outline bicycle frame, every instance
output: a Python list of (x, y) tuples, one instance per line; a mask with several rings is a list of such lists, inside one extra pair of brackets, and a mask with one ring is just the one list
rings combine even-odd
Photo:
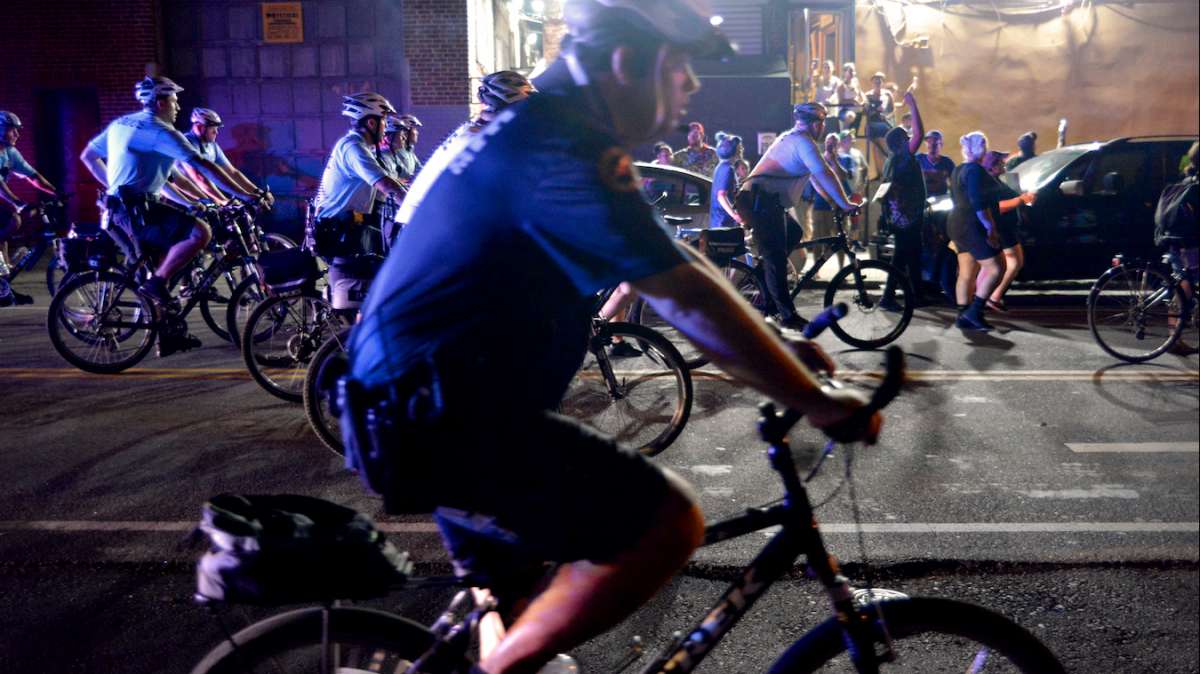
[[(802, 242), (796, 247), (800, 249), (809, 250), (822, 246), (829, 246), (817, 258), (806, 273), (800, 278), (789, 295), (794, 300), (801, 290), (813, 279), (828, 260), (838, 253), (844, 253), (848, 256), (852, 267), (858, 268), (858, 261), (854, 248), (844, 226), (844, 216), (839, 212), (835, 211), (834, 218), (837, 234)], [(856, 289), (861, 295), (864, 290), (861, 286), (861, 274), (855, 274)]]
[(808, 493), (797, 473), (786, 433), (801, 416), (792, 411), (776, 418), (773, 405), (764, 405), (760, 427), (769, 441), (768, 454), (772, 467), (783, 480), (786, 492), (783, 504), (770, 507), (749, 509), (744, 514), (707, 525), (703, 545), (707, 546), (776, 526), (783, 527), (752, 561), (747, 565), (700, 622), (673, 643), (649, 665), (641, 670), (642, 674), (690, 673), (754, 605), (770, 586), (792, 569), (796, 560), (802, 556), (830, 597), (836, 617), (846, 627), (851, 639), (863, 647), (855, 650), (870, 649), (865, 627), (856, 620), (852, 592), (847, 579), (840, 574), (836, 559), (827, 552), (814, 516)]

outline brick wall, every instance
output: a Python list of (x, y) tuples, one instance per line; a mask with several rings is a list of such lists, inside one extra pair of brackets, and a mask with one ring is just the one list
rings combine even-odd
[(467, 0), (404, 0), (404, 54), (410, 65), (411, 78), (413, 83), (412, 103), (417, 106), (466, 105), (470, 98), (468, 52)]
[[(0, 80), (0, 108), (18, 113), (25, 126), (17, 147), (43, 174), (48, 170), (38, 164), (37, 157), (56, 152), (75, 158), (89, 138), (100, 129), (102, 123), (137, 108), (132, 93), (135, 82), (147, 72), (147, 66), (159, 60), (159, 22), (155, 0), (5, 0), (4, 11), (11, 23), (3, 38), (5, 57), (4, 73)], [(79, 99), (95, 99), (97, 107), (89, 106), (88, 114), (70, 116), (76, 122), (71, 129), (38, 129), (39, 99), (57, 90), (74, 91)], [(80, 195), (72, 200), (72, 219), (96, 217), (91, 197), (95, 184), (75, 160), (62, 173), (46, 176), (60, 188)], [(26, 199), (35, 193), (20, 178), (8, 183)], [(62, 147), (65, 138), (71, 147)]]

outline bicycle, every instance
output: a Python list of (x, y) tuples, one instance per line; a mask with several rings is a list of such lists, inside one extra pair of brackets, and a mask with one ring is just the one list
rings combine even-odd
[(149, 254), (140, 251), (136, 242), (126, 241), (127, 255), (133, 262), (119, 271), (99, 270), (80, 273), (66, 279), (51, 301), (47, 317), (47, 326), (52, 345), (63, 359), (84, 371), (102, 374), (119, 373), (139, 363), (158, 342), (162, 352), (162, 336), (176, 337), (186, 334), (186, 318), (196, 306), (211, 314), (205, 307), (217, 295), (212, 286), (220, 279), (254, 262), (243, 249), (235, 245), (235, 239), (225, 238), (210, 245), (210, 260), (205, 267), (186, 266), (172, 281), (179, 284), (178, 295), (166, 306), (160, 306), (140, 285), (150, 276), (154, 262)]
[(616, 289), (600, 292), (594, 305), (587, 354), (560, 401), (558, 412), (577, 419), (648, 456), (657, 455), (670, 446), (682, 431), (690, 415), (693, 401), (693, 382), (686, 361), (669, 339), (652, 328), (630, 322), (610, 321), (599, 317), (598, 313)]
[[(525, 581), (513, 573), (484, 576), (413, 578), (411, 562), (369, 525), (369, 519), (349, 509), (308, 497), (258, 497), (260, 506), (247, 499), (224, 496), (211, 500), (233, 508), (234, 518), (223, 507), (207, 513), (201, 528), (209, 533), (213, 544), (199, 567), (197, 601), (214, 608), (242, 602), (318, 604), (271, 616), (233, 633), (221, 625), (226, 637), (192, 669), (192, 674), (277, 671), (381, 671), (432, 674), (464, 673), (470, 665), (467, 653), (484, 616), (504, 605)], [(821, 671), (934, 671), (1012, 671), (1058, 674), (1064, 670), (1051, 651), (1023, 627), (985, 608), (952, 599), (909, 597), (890, 590), (853, 589), (824, 545), (805, 483), (819, 471), (820, 462), (801, 480), (786, 435), (802, 414), (794, 410), (778, 413), (770, 402), (760, 406), (759, 433), (768, 446), (769, 463), (784, 485), (783, 500), (707, 526), (704, 546), (776, 527), (780, 528), (693, 629), (677, 634), (664, 652), (639, 670), (644, 674), (691, 673), (773, 583), (789, 572), (801, 555), (831, 601), (833, 616), (811, 629), (783, 653), (769, 671), (773, 674)], [(427, 627), (386, 611), (344, 605), (340, 600), (384, 597), (397, 590), (458, 586), (493, 587), (491, 596), (459, 591), (438, 621)], [(887, 373), (863, 414), (884, 408), (898, 392), (904, 376), (902, 352), (893, 346), (887, 350)], [(298, 546), (268, 550), (276, 534), (293, 543), (292, 520), (315, 522)], [(300, 506), (305, 518), (275, 517), (279, 504)], [(640, 647), (627, 656), (616, 671), (623, 671), (642, 657)], [(238, 561), (241, 549), (256, 549), (249, 560)], [(848, 478), (851, 453), (846, 450)]]
[[(593, 315), (587, 355), (564, 395), (558, 411), (613, 437), (623, 445), (633, 447), (650, 457), (661, 453), (680, 435), (690, 415), (693, 398), (693, 387), (691, 375), (678, 352), (667, 339), (652, 329), (630, 323), (607, 321)], [(337, 380), (349, 371), (347, 348), (349, 337), (347, 330), (322, 344), (309, 363), (304, 382), (303, 399), (306, 415), (315, 433), (325, 446), (340, 456), (344, 451), (338, 414), (334, 402)], [(598, 311), (616, 289), (608, 289), (598, 294), (593, 312)], [(613, 346), (623, 341), (631, 351), (623, 356), (613, 356)]]
[(1182, 276), (1171, 269), (1165, 257), (1157, 262), (1138, 259), (1125, 260), (1123, 254), (1113, 257), (1112, 268), (1107, 270), (1094, 282), (1087, 300), (1088, 325), (1094, 339), (1105, 352), (1121, 360), (1134, 363), (1148, 361), (1162, 355), (1176, 344), (1189, 324), (1195, 326), (1200, 318), (1195, 297), (1187, 298), (1181, 288)]
[[(828, 308), (840, 302), (846, 303), (851, 309), (845, 318), (834, 323), (830, 328), (843, 342), (862, 349), (878, 349), (894, 341), (905, 331), (911, 320), (915, 306), (915, 296), (910, 282), (901, 271), (889, 263), (877, 260), (860, 260), (856, 254), (864, 250), (860, 242), (850, 239), (845, 228), (845, 212), (834, 210), (835, 235), (801, 242), (797, 247), (807, 250), (819, 249), (819, 255), (809, 269), (792, 284), (789, 279), (790, 299), (795, 301), (800, 292), (815, 284), (814, 279), (825, 263), (839, 253), (845, 253), (849, 262), (831, 278), (826, 287), (822, 306)], [(765, 290), (766, 280), (760, 259), (752, 267), (733, 257), (727, 267), (727, 275), (745, 298), (765, 315), (773, 313), (771, 301)], [(662, 327), (666, 323), (643, 303), (631, 315), (631, 321), (661, 329), (670, 336), (672, 331)], [(882, 290), (890, 281), (895, 285), (894, 304), (881, 306)], [(689, 358), (689, 365), (699, 366), (708, 362), (699, 356)]]
[(44, 198), (28, 212), (39, 223), (35, 241), (21, 254), (15, 257), (7, 271), (0, 270), (0, 283), (11, 284), (20, 274), (33, 270), (47, 251), (52, 253), (45, 270), (45, 281), (48, 292), (52, 297), (68, 275), (87, 269), (108, 269), (118, 266), (117, 249), (103, 230), (79, 224), (67, 223), (64, 202), (70, 195), (61, 195), (53, 198)]

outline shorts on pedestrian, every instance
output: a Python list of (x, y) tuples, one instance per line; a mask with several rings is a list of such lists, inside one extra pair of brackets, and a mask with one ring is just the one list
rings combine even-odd
[(878, 121), (868, 123), (867, 134), (869, 139), (883, 139), (893, 126), (886, 122)]
[(997, 219), (997, 226), (1001, 249), (1008, 249), (1013, 248), (1020, 243), (1016, 219), (1015, 217), (1010, 218), (1002, 216)]
[(1001, 252), (997, 249), (992, 247), (988, 240), (987, 234), (982, 225), (975, 222), (968, 222), (961, 226), (954, 218), (948, 225), (948, 232), (958, 253), (970, 253), (975, 259), (980, 261), (993, 258)]
[(813, 238), (817, 238), (830, 237), (836, 235), (836, 228), (833, 211), (831, 210), (814, 208), (812, 212), (813, 232)]

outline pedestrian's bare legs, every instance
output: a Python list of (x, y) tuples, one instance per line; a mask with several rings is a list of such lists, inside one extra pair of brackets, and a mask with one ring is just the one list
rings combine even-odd
[(1018, 243), (1012, 247), (1003, 249), (1004, 265), (1004, 271), (1002, 277), (990, 295), (990, 303), (1004, 307), (1003, 298), (1017, 275), (1024, 265), (1025, 257), (1022, 245)]
[(1002, 255), (997, 255), (985, 260), (979, 261), (979, 271), (976, 280), (975, 297), (986, 299), (999, 282), (1004, 273), (1004, 264)]
[(961, 307), (970, 303), (976, 284), (976, 280), (981, 266), (970, 253), (960, 251), (957, 255), (958, 263), (958, 273), (956, 283), (956, 303)]

